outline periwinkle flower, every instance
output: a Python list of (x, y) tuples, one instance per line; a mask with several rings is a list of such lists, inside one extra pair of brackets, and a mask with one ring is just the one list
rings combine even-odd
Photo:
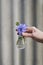
[(21, 24), (17, 26), (17, 30), (19, 35), (23, 35), (21, 34), (26, 31), (27, 25), (23, 24)]

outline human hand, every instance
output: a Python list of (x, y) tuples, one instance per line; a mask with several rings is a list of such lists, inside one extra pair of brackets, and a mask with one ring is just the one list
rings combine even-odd
[(38, 29), (35, 27), (29, 27), (25, 30), (27, 31), (21, 34), (25, 37), (29, 37), (39, 42), (42, 42), (43, 44), (43, 32)]

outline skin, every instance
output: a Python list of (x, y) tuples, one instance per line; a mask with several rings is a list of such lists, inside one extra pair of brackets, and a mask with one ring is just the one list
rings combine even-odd
[(38, 29), (35, 27), (29, 27), (25, 30), (27, 31), (21, 34), (25, 37), (29, 37), (38, 42), (39, 42), (43, 43), (43, 32)]

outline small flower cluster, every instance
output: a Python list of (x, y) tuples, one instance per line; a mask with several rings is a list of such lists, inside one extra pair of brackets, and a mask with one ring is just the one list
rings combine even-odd
[(17, 27), (18, 34), (21, 35), (22, 35), (22, 32), (26, 32), (27, 25), (23, 24), (19, 24)]

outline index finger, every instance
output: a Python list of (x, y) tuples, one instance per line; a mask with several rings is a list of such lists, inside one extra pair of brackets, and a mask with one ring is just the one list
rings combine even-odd
[(33, 29), (32, 27), (27, 27), (26, 30), (26, 32), (31, 33), (32, 33)]

